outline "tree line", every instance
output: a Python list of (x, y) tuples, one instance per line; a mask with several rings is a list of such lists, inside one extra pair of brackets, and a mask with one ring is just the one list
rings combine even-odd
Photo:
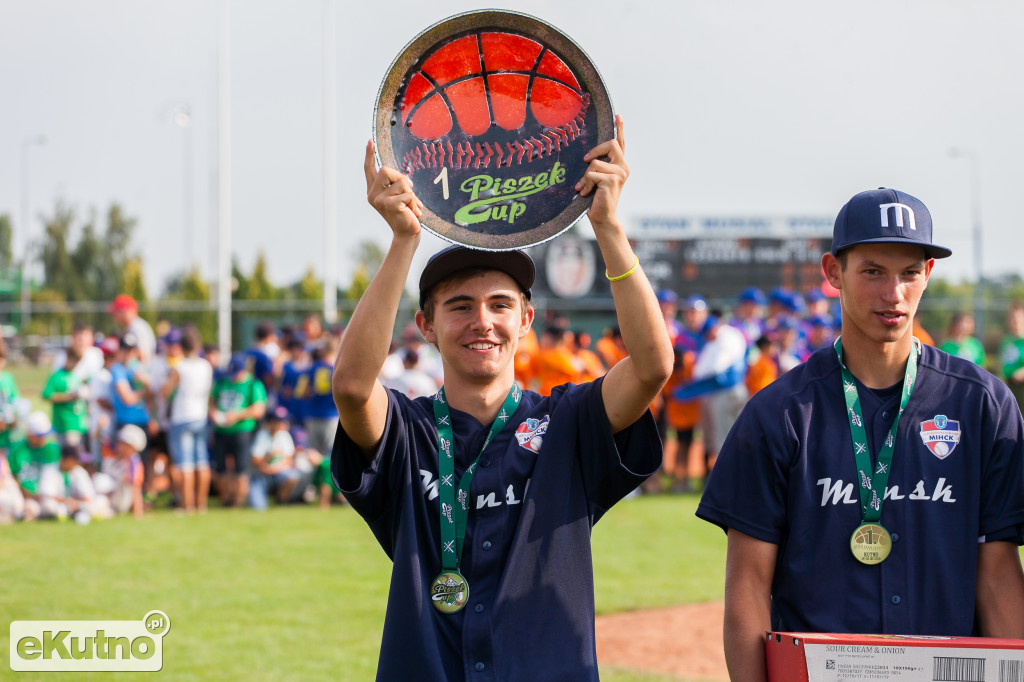
[[(139, 222), (115, 201), (102, 213), (94, 209), (83, 211), (59, 199), (50, 214), (42, 214), (43, 238), (29, 242), (26, 257), (16, 259), (12, 249), (15, 227), (9, 214), (0, 214), (0, 302), (6, 303), (0, 320), (17, 328), (20, 334), (68, 334), (74, 321), (83, 320), (101, 331), (110, 325), (104, 304), (123, 292), (140, 302), (140, 314), (154, 324), (158, 317), (178, 326), (186, 322), (196, 324), (205, 340), (216, 341), (217, 316), (210, 306), (218, 284), (204, 280), (197, 267), (177, 272), (167, 278), (155, 298), (147, 290), (143, 258), (133, 242)], [(311, 265), (299, 280), (280, 286), (271, 281), (266, 255), (261, 251), (251, 269), (246, 272), (236, 259), (232, 260), (232, 300), (260, 312), (263, 317), (274, 318), (289, 310), (316, 311), (323, 302), (323, 283)], [(338, 301), (357, 301), (383, 259), (383, 251), (373, 242), (363, 242), (353, 254), (357, 268), (349, 286), (338, 289)], [(26, 329), (21, 323), (19, 302), (22, 266), (28, 265), (30, 297), (33, 310)], [(244, 315), (234, 315), (233, 339), (242, 331)]]

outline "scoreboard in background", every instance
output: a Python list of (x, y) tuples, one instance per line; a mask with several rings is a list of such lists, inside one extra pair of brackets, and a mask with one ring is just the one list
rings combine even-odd
[[(755, 286), (767, 291), (780, 285), (804, 293), (822, 285), (820, 258), (831, 246), (832, 218), (784, 217), (697, 217), (693, 218), (648, 218), (640, 220), (630, 233), (635, 252), (655, 289), (670, 288), (683, 297), (695, 293), (730, 304), (744, 287)], [(529, 250), (537, 264), (538, 276), (534, 292), (539, 298), (574, 299), (610, 298), (610, 287), (604, 276), (604, 265), (595, 240), (579, 236), (588, 229), (572, 232)]]

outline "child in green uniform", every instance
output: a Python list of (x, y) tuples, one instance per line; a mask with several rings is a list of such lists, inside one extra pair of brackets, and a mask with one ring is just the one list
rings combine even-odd
[(11, 434), (17, 422), (17, 404), (20, 399), (20, 394), (16, 383), (10, 372), (5, 369), (7, 353), (6, 345), (0, 336), (0, 451), (7, 450), (11, 444)]
[(972, 315), (964, 313), (955, 313), (952, 318), (947, 331), (947, 339), (940, 345), (940, 350), (955, 356), (968, 360), (981, 367), (985, 367), (985, 354), (982, 342), (973, 336), (975, 329), (975, 321)]
[(1024, 411), (1024, 304), (1016, 300), (1009, 308), (1007, 319), (1007, 334), (1002, 341), (1000, 347), (1000, 360), (1002, 367), (1002, 375), (1016, 399), (1019, 407)]
[[(218, 477), (218, 489), (225, 504), (241, 507), (248, 497), (250, 463), (252, 443), (259, 421), (265, 414), (267, 398), (265, 386), (247, 370), (245, 355), (235, 353), (230, 360), (226, 374), (215, 382), (210, 397), (211, 408), (210, 417), (214, 425), (214, 446), (213, 451), (214, 469)], [(228, 469), (228, 455), (233, 458), (233, 469)]]
[(81, 358), (81, 353), (76, 347), (68, 347), (65, 365), (50, 376), (41, 394), (42, 398), (51, 402), (53, 406), (53, 427), (61, 447), (70, 446), (80, 450), (83, 442), (84, 436), (88, 431), (88, 413), (87, 402), (88, 390), (82, 381), (73, 371)]
[(10, 469), (20, 484), (25, 500), (24, 519), (29, 520), (39, 517), (66, 517), (67, 510), (60, 500), (63, 496), (63, 477), (59, 469), (60, 447), (52, 433), (52, 426), (46, 414), (41, 412), (32, 412), (25, 421), (25, 438), (12, 442), (9, 454)]

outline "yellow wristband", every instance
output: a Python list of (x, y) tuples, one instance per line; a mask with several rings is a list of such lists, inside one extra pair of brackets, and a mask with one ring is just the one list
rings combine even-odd
[(635, 255), (635, 260), (634, 264), (628, 271), (621, 275), (613, 277), (608, 274), (607, 268), (605, 274), (606, 278), (611, 282), (615, 282), (623, 280), (627, 278), (633, 274), (636, 270), (639, 265), (639, 261), (638, 256)]

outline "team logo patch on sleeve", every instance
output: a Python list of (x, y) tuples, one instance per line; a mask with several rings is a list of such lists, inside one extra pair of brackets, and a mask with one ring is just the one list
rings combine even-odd
[(542, 419), (529, 418), (523, 422), (517, 427), (515, 435), (519, 445), (536, 453), (540, 451), (549, 421), (549, 415), (545, 415)]
[(921, 422), (920, 434), (924, 443), (933, 454), (941, 460), (949, 456), (960, 441), (961, 433), (959, 421), (949, 419), (944, 415), (936, 415), (933, 419)]

